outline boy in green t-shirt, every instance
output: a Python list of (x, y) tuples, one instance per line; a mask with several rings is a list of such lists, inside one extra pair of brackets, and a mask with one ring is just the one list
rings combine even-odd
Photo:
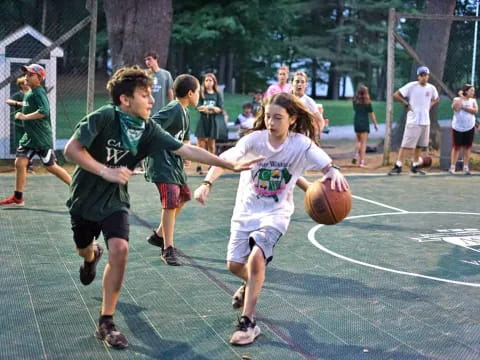
[(109, 346), (122, 349), (128, 346), (128, 341), (116, 328), (113, 318), (127, 264), (129, 232), (128, 210), (130, 206), (127, 183), (134, 167), (139, 161), (149, 155), (167, 150), (185, 158), (240, 171), (247, 169), (260, 158), (250, 161), (228, 162), (190, 145), (184, 145), (166, 132), (153, 121), (148, 120), (154, 101), (151, 94), (152, 79), (145, 71), (137, 67), (119, 68), (108, 82), (107, 88), (113, 101), (113, 105), (107, 105), (86, 116), (77, 126), (65, 149), (65, 155), (78, 165), (73, 175), (73, 179), (67, 204), (70, 212), (74, 241), (79, 255), (85, 259), (80, 268), (80, 281), (85, 285), (91, 284), (96, 275), (96, 267), (104, 250), (95, 240), (103, 233), (109, 251), (108, 262), (104, 269), (102, 299), (99, 322), (95, 334)]
[(16, 169), (16, 181), (14, 194), (7, 198), (0, 201), (0, 206), (7, 207), (15, 207), (24, 206), (23, 193), (26, 181), (28, 163), (35, 155), (39, 156), (47, 171), (53, 174), (67, 184), (71, 184), (71, 178), (67, 171), (56, 164), (56, 161), (53, 148), (53, 139), (50, 121), (50, 114), (49, 103), (45, 89), (41, 86), (41, 82), (45, 79), (46, 73), (45, 69), (36, 63), (31, 65), (22, 67), (25, 73), (27, 83), (31, 90), (24, 95), (23, 102), (22, 111), (15, 114), (15, 119), (23, 121), (25, 133), (20, 140), (16, 153), (15, 167)]
[[(159, 192), (162, 206), (161, 223), (148, 239), (149, 244), (161, 247), (161, 258), (166, 264), (176, 266), (181, 265), (177, 255), (177, 250), (173, 244), (175, 221), (185, 203), (191, 199), (191, 194), (187, 182), (187, 176), (184, 170), (184, 162), (181, 157), (169, 151), (163, 151), (147, 158), (145, 162), (146, 168), (145, 180), (155, 183)], [(152, 120), (156, 122), (166, 131), (178, 140), (185, 143), (189, 143), (190, 119), (187, 106), (198, 106), (200, 82), (193, 76), (184, 74), (176, 78), (173, 86), (176, 98), (152, 116)]]

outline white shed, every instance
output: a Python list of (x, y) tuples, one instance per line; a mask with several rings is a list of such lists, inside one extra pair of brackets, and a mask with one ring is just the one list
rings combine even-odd
[[(0, 40), (0, 83), (9, 77), (22, 66), (27, 64), (43, 50), (54, 43), (29, 25), (25, 25), (13, 33)], [(0, 89), (0, 159), (15, 158), (15, 151), (12, 152), (11, 146), (13, 126), (10, 120), (10, 108), (6, 104), (6, 100), (16, 91), (16, 87), (10, 83)], [(35, 61), (45, 67), (47, 74), (44, 85), (47, 91), (50, 104), (50, 115), (53, 134), (53, 142), (55, 145), (56, 137), (56, 96), (57, 58), (64, 55), (63, 49), (59, 47), (54, 47), (45, 58)], [(15, 80), (11, 82), (15, 85)]]

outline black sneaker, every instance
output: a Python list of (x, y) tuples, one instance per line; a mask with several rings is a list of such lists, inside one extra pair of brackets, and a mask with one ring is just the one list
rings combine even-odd
[(247, 316), (242, 316), (238, 321), (237, 330), (233, 334), (229, 342), (234, 345), (246, 345), (250, 344), (260, 335), (261, 331), (259, 327), (257, 326), (255, 321), (251, 321)]
[(401, 174), (402, 170), (402, 167), (398, 166), (395, 164), (393, 168), (388, 172), (388, 175), (397, 175)]
[(168, 265), (174, 266), (178, 266), (182, 265), (178, 258), (176, 248), (175, 248), (171, 246), (165, 249), (162, 249), (161, 255), (161, 259)]
[(232, 298), (232, 306), (234, 309), (238, 309), (243, 307), (244, 305), (244, 300), (246, 287), (246, 283), (244, 282), (241, 287), (237, 289)]
[(125, 336), (120, 333), (116, 328), (115, 323), (111, 320), (106, 320), (101, 323), (95, 331), (95, 335), (98, 339), (103, 340), (106, 345), (113, 348), (120, 349), (124, 349), (128, 347), (128, 341)]
[(147, 238), (148, 243), (149, 243), (152, 245), (159, 247), (163, 249), (164, 245), (164, 241), (163, 237), (157, 235), (156, 231), (154, 230), (152, 235), (151, 236)]
[(95, 257), (93, 262), (85, 262), (80, 266), (80, 280), (83, 285), (88, 285), (95, 279), (96, 273), (96, 267), (103, 253), (103, 249), (98, 243), (94, 245), (94, 253)]
[(419, 166), (413, 166), (412, 164), (411, 171), (413, 174), (426, 175), (426, 172), (422, 170), (421, 170)]

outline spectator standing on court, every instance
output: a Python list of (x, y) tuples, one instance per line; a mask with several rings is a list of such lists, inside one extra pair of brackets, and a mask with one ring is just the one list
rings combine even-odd
[(11, 106), (11, 120), (14, 124), (14, 142), (15, 148), (18, 148), (19, 142), (21, 138), (25, 132), (23, 122), (22, 120), (15, 119), (15, 115), (17, 112), (21, 112), (23, 105), (23, 100), (24, 96), (30, 89), (27, 83), (25, 75), (16, 79), (16, 84), (19, 90), (12, 95), (6, 102), (7, 104)]
[(465, 175), (470, 175), (469, 160), (470, 162), (470, 151), (473, 143), (475, 132), (476, 115), (478, 111), (478, 106), (475, 97), (475, 90), (472, 84), (465, 84), (459, 92), (459, 96), (454, 98), (452, 103), (452, 107), (454, 111), (452, 125), (452, 136), (453, 140), (451, 156), (451, 164), (448, 172), (454, 175), (460, 150), (463, 150), (463, 171)]
[(154, 98), (155, 102), (152, 109), (152, 114), (157, 113), (161, 108), (174, 99), (173, 86), (173, 80), (170, 72), (166, 70), (161, 68), (158, 64), (158, 54), (153, 51), (149, 51), (144, 55), (145, 64), (151, 72), (153, 79), (152, 95)]
[(306, 95), (305, 90), (306, 92), (308, 78), (306, 73), (302, 71), (298, 71), (294, 73), (292, 80), (292, 90), (294, 95), (297, 96), (312, 114), (315, 120), (314, 127), (315, 125), (317, 139), (319, 138), (322, 131), (324, 127), (324, 120), (322, 115), (319, 110), (318, 106), (313, 99)]
[(20, 140), (16, 153), (15, 167), (16, 171), (15, 189), (14, 194), (7, 198), (0, 201), (0, 206), (15, 207), (24, 206), (24, 199), (23, 195), (27, 174), (27, 169), (29, 162), (35, 155), (39, 156), (47, 171), (53, 174), (68, 185), (71, 183), (71, 178), (67, 171), (61, 167), (57, 165), (53, 147), (53, 138), (50, 120), (50, 112), (49, 103), (46, 91), (41, 85), (46, 76), (46, 72), (44, 68), (37, 64), (21, 67), (25, 73), (27, 83), (30, 89), (24, 96), (22, 110), (15, 114), (15, 119), (23, 121), (25, 133)]
[[(218, 88), (217, 79), (213, 73), (206, 73), (204, 78), (200, 93), (200, 101), (197, 109), (200, 113), (200, 118), (194, 135), (197, 137), (197, 145), (201, 148), (205, 149), (215, 155), (216, 144), (216, 140), (222, 138), (226, 128), (224, 113), (224, 102), (223, 97)], [(200, 164), (196, 169), (198, 173), (202, 172)]]
[(398, 153), (397, 160), (393, 168), (389, 171), (388, 175), (396, 175), (402, 173), (402, 166), (405, 158), (413, 153), (413, 159), (411, 169), (411, 173), (425, 175), (424, 171), (420, 169), (422, 162), (421, 153), (427, 149), (429, 144), (430, 122), (430, 109), (440, 101), (437, 89), (432, 84), (428, 83), (430, 70), (425, 66), (420, 66), (417, 70), (417, 81), (409, 82), (394, 93), (393, 97), (407, 107), (407, 117), (401, 147)]
[(356, 141), (354, 153), (352, 160), (352, 164), (356, 164), (359, 159), (359, 167), (365, 167), (365, 157), (368, 137), (370, 130), (370, 124), (369, 120), (371, 120), (376, 131), (378, 131), (378, 126), (370, 97), (368, 88), (362, 85), (358, 89), (352, 103), (354, 112), (354, 129), (356, 136)]
[[(342, 174), (332, 165), (330, 157), (316, 144), (315, 130), (313, 117), (297, 97), (286, 93), (279, 93), (268, 98), (258, 117), (252, 132), (240, 139), (234, 147), (223, 153), (221, 157), (232, 160), (248, 156), (262, 156), (266, 158), (259, 162), (250, 170), (241, 172), (233, 215), (231, 219), (231, 230), (227, 253), (227, 266), (232, 273), (244, 281), (243, 285), (237, 290), (232, 300), (232, 307), (237, 308), (244, 307), (236, 329), (229, 342), (236, 345), (246, 345), (251, 343), (261, 334), (254, 317), (257, 301), (265, 280), (266, 265), (272, 260), (274, 248), (282, 235), (286, 232), (294, 209), (293, 198), (293, 190), (298, 180), (298, 184), (305, 192), (309, 185), (301, 176), (305, 170), (322, 170), (326, 178), (332, 179), (332, 187), (341, 191), (349, 188)], [(213, 183), (223, 172), (219, 167), (211, 167), (202, 184), (195, 191), (195, 199), (204, 205)]]
[[(148, 157), (145, 161), (146, 172), (145, 177), (147, 181), (155, 183), (159, 193), (162, 207), (161, 216), (161, 221), (158, 227), (147, 240), (150, 244), (161, 247), (161, 259), (168, 265), (176, 266), (181, 265), (177, 249), (174, 245), (174, 238), (175, 220), (180, 213), (185, 203), (191, 199), (191, 193), (187, 183), (187, 175), (184, 170), (184, 161), (181, 157), (170, 151), (164, 150)], [(151, 117), (152, 121), (156, 122), (166, 131), (182, 143), (189, 143), (190, 118), (187, 106), (198, 106), (200, 84), (194, 76), (184, 74), (177, 77), (174, 82), (174, 91), (176, 99), (172, 101)]]
[(137, 67), (118, 69), (106, 85), (114, 104), (107, 105), (93, 112), (80, 121), (65, 149), (65, 155), (78, 166), (75, 170), (67, 204), (71, 215), (73, 237), (78, 253), (84, 260), (80, 268), (80, 281), (87, 286), (96, 278), (96, 268), (104, 250), (96, 241), (102, 231), (109, 251), (108, 262), (104, 270), (102, 288), (102, 302), (99, 320), (95, 335), (110, 347), (122, 349), (128, 346), (127, 338), (117, 330), (113, 318), (125, 274), (129, 250), (129, 224), (128, 213), (130, 205), (127, 184), (135, 165), (142, 159), (149, 155), (168, 150), (184, 158), (240, 171), (250, 168), (250, 164), (260, 160), (256, 159), (248, 162), (227, 162), (197, 147), (181, 143), (149, 119), (154, 100), (151, 94), (152, 79), (147, 72)]
[(271, 96), (278, 93), (292, 93), (292, 88), (288, 81), (289, 77), (289, 67), (283, 64), (277, 71), (277, 78), (278, 82), (269, 86), (267, 90), (264, 94), (264, 100)]

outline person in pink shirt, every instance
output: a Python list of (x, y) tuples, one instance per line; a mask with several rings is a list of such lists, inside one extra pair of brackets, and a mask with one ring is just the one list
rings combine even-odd
[(272, 95), (284, 92), (285, 93), (292, 93), (292, 89), (291, 84), (288, 83), (289, 73), (289, 67), (285, 65), (283, 65), (278, 69), (277, 74), (278, 83), (270, 85), (268, 89), (266, 91), (264, 95), (264, 99), (266, 99)]

